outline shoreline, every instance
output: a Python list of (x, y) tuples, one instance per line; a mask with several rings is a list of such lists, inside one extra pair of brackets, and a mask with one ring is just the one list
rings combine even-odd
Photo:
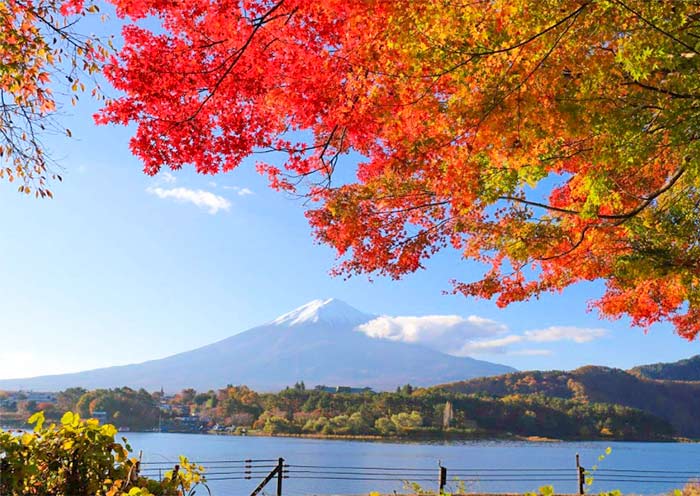
[[(350, 435), (307, 433), (268, 433), (257, 431), (249, 431), (244, 435), (233, 433), (212, 431), (192, 432), (161, 432), (165, 434), (201, 434), (215, 436), (283, 438), (316, 439), (321, 440), (345, 441), (387, 442), (410, 443), (426, 443), (450, 441), (510, 441), (536, 443), (596, 442), (674, 443), (698, 443), (700, 440), (680, 437), (643, 439), (604, 438), (550, 438), (542, 436), (523, 436), (508, 434), (485, 433), (481, 435), (473, 436), (454, 434), (455, 435), (433, 436), (424, 435), (411, 436)], [(155, 432), (153, 431), (130, 431), (134, 432)]]
[[(668, 438), (631, 439), (607, 437), (603, 438), (551, 438), (537, 435), (525, 436), (506, 433), (501, 434), (489, 432), (473, 435), (456, 432), (440, 435), (426, 434), (395, 436), (384, 436), (373, 434), (353, 435), (309, 433), (267, 433), (261, 430), (250, 430), (245, 434), (209, 430), (199, 431), (169, 431), (124, 429), (117, 427), (118, 433), (128, 437), (130, 433), (195, 434), (213, 436), (284, 438), (312, 439), (338, 441), (392, 442), (397, 443), (423, 443), (473, 441), (511, 441), (533, 443), (599, 442), (665, 443), (684, 443), (691, 444), (700, 443), (700, 439), (695, 439), (679, 436)], [(0, 426), (0, 430), (11, 431), (32, 431), (32, 426), (28, 425), (20, 426), (7, 426)]]

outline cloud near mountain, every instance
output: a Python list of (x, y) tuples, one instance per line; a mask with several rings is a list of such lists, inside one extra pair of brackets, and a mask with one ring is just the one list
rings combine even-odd
[(543, 329), (527, 330), (520, 334), (512, 333), (506, 325), (493, 320), (473, 315), (466, 317), (453, 315), (409, 316), (388, 316), (384, 315), (358, 326), (358, 330), (371, 337), (403, 342), (421, 344), (452, 356), (466, 356), (484, 354), (543, 355), (551, 353), (548, 349), (522, 347), (532, 343), (553, 343), (565, 341), (577, 343), (586, 343), (607, 336), (607, 330), (600, 328), (588, 328), (573, 326), (551, 326)]
[(443, 352), (458, 356), (462, 355), (460, 351), (464, 345), (477, 339), (485, 338), (506, 333), (508, 329), (505, 325), (492, 320), (476, 316), (463, 317), (455, 315), (432, 315), (428, 316), (381, 316), (359, 326), (358, 330), (371, 337), (425, 345)]

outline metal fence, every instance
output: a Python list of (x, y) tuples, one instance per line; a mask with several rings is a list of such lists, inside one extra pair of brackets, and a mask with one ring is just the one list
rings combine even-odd
[[(195, 462), (204, 467), (207, 481), (261, 480), (250, 496), (256, 496), (272, 481), (276, 482), (275, 495), (283, 496), (284, 479), (316, 481), (322, 480), (365, 481), (416, 483), (424, 487), (434, 487), (437, 493), (444, 493), (449, 481), (467, 484), (477, 482), (510, 482), (575, 483), (579, 494), (585, 494), (590, 480), (601, 482), (653, 484), (676, 484), (680, 486), (692, 481), (700, 480), (700, 471), (627, 469), (604, 469), (588, 470), (580, 465), (578, 454), (571, 467), (553, 467), (534, 468), (446, 467), (438, 463), (433, 467), (362, 466), (342, 465), (317, 465), (289, 463), (282, 458), (273, 459), (217, 460)], [(140, 475), (161, 480), (167, 470), (180, 469), (168, 462), (143, 462), (140, 469)]]

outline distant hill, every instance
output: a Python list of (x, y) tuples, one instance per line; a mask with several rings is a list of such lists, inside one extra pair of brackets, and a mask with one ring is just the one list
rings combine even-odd
[(593, 366), (588, 366), (571, 371), (538, 371), (511, 373), (495, 377), (480, 378), (438, 386), (437, 389), (465, 393), (484, 393), (498, 397), (514, 394), (541, 394), (546, 396), (595, 402), (617, 404), (639, 409), (667, 420), (679, 435), (700, 438), (700, 423), (696, 420), (700, 409), (700, 383), (669, 381), (650, 379), (618, 369)]
[(76, 373), (20, 379), (0, 380), (0, 390), (31, 390), (56, 391), (79, 386), (88, 389), (121, 387), (144, 388), (150, 391), (163, 389), (173, 392), (190, 387), (203, 391), (224, 387), (228, 384), (244, 384), (256, 390), (275, 391), (302, 380), (308, 385), (324, 384), (330, 386), (367, 386), (380, 390), (392, 389), (404, 384), (423, 386), (487, 375), (494, 375), (515, 371), (510, 367), (465, 357), (450, 356), (419, 345), (374, 338), (355, 330), (357, 326), (374, 318), (338, 300), (331, 299), (313, 301), (266, 324), (234, 335), (211, 345), (157, 360), (137, 364), (99, 369)]
[(690, 358), (670, 363), (658, 363), (640, 366), (631, 369), (630, 372), (637, 375), (651, 379), (686, 381), (700, 381), (700, 354)]

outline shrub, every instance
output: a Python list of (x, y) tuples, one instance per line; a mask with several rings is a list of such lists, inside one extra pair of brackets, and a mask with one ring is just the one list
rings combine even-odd
[(112, 424), (101, 425), (94, 419), (84, 420), (76, 413), (69, 412), (63, 415), (59, 425), (53, 424), (46, 426), (43, 412), (37, 412), (28, 421), (35, 426), (33, 432), (13, 433), (0, 430), (0, 493), (4, 496), (133, 496), (182, 496), (191, 494), (195, 486), (206, 483), (202, 473), (203, 468), (190, 464), (186, 458), (181, 457), (179, 470), (167, 472), (161, 482), (138, 476), (138, 460), (129, 457), (131, 449), (124, 437), (123, 444), (115, 441), (117, 430)]

